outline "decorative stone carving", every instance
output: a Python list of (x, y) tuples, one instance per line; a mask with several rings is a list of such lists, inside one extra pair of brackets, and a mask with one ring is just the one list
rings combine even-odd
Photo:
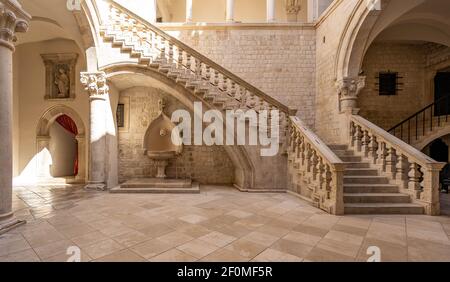
[(300, 0), (286, 0), (286, 13), (288, 22), (297, 22), (298, 18), (298, 14), (301, 9)]
[(80, 81), (85, 87), (85, 89), (89, 94), (91, 98), (102, 98), (102, 96), (107, 95), (109, 92), (109, 87), (106, 82), (106, 74), (103, 72), (95, 72), (91, 73), (87, 72), (82, 72)]
[(74, 53), (64, 53), (60, 54), (41, 54), (46, 70), (46, 86), (45, 99), (64, 99), (75, 98), (75, 83), (76, 65), (78, 57), (78, 54)]
[(28, 22), (31, 20), (31, 16), (29, 14), (22, 10), (21, 5), (15, 0), (6, 0), (0, 2), (0, 46), (4, 46), (14, 51), (14, 46), (13, 44), (16, 40), (16, 32), (26, 32), (29, 26)]
[(338, 81), (336, 85), (338, 90), (340, 106), (340, 111), (343, 112), (350, 110), (351, 112), (358, 111), (357, 106), (357, 99), (360, 92), (365, 86), (365, 82), (366, 78), (365, 76), (360, 76), (357, 78), (351, 78), (347, 77), (342, 79)]

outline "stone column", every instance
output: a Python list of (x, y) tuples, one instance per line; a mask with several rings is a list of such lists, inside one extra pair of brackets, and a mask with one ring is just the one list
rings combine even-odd
[(28, 28), (28, 23), (32, 17), (24, 11), (19, 3), (15, 0), (0, 0), (0, 125), (1, 139), (2, 143), (0, 147), (0, 234), (26, 222), (17, 220), (13, 217), (12, 204), (12, 190), (13, 162), (12, 149), (13, 137), (13, 124), (12, 120), (13, 114), (13, 88), (12, 65), (13, 53), (15, 50), (13, 43), (16, 39), (15, 32), (26, 32)]
[(90, 98), (90, 125), (89, 166), (88, 184), (85, 189), (105, 190), (106, 188), (105, 166), (106, 156), (106, 119), (107, 95), (109, 95), (109, 88), (106, 83), (106, 74), (103, 72), (83, 72), (81, 75), (81, 83), (85, 86)]
[(226, 22), (234, 22), (234, 12), (235, 0), (227, 0), (226, 5)]
[(301, 9), (300, 0), (286, 0), (286, 9), (287, 21), (290, 22), (297, 22), (298, 18), (298, 14)]
[(150, 19), (149, 19), (151, 23), (156, 23), (157, 19), (157, 1), (155, 0), (149, 0), (150, 7)]
[(186, 22), (192, 22), (193, 20), (193, 0), (186, 0)]
[(339, 97), (339, 104), (340, 112), (350, 112), (355, 115), (359, 110), (357, 107), (357, 102), (358, 96), (360, 92), (365, 86), (365, 82), (366, 76), (360, 76), (356, 78), (347, 77), (337, 81), (337, 85)]
[(267, 22), (269, 22), (270, 23), (275, 22), (275, 0), (267, 0), (266, 11), (267, 9)]

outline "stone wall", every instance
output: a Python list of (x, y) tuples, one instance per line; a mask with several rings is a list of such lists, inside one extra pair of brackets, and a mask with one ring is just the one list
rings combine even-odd
[(308, 25), (288, 25), (270, 26), (260, 25), (262, 26), (248, 27), (241, 26), (234, 27), (230, 26), (200, 27), (162, 27), (169, 33), (236, 74), (263, 91), (287, 105), (298, 110), (298, 116), (304, 120), (310, 128), (314, 126), (315, 65), (315, 32), (313, 27)]
[[(421, 44), (380, 42), (372, 44), (365, 56), (363, 64), (363, 69), (366, 76), (366, 86), (361, 92), (358, 101), (359, 107), (361, 108), (360, 115), (364, 117), (387, 130), (391, 128), (430, 104), (434, 102), (434, 77), (436, 72), (440, 70), (438, 65), (443, 64), (442, 67), (450, 67), (449, 48), (431, 43)], [(398, 72), (399, 76), (400, 90), (395, 96), (379, 96), (377, 85), (378, 81), (377, 77), (379, 72), (384, 72), (387, 71)]]
[[(360, 115), (364, 117), (385, 129), (388, 130), (427, 105), (431, 102), (425, 90), (425, 72), (426, 54), (427, 48), (423, 45), (403, 43), (375, 43), (369, 49), (364, 60), (363, 67), (366, 77), (366, 86), (361, 92), (358, 99), (358, 104), (361, 109)], [(404, 84), (399, 86), (399, 90), (396, 96), (380, 96), (377, 85), (379, 72), (388, 72), (386, 71), (398, 72), (399, 79), (398, 82)]]
[[(173, 97), (155, 88), (139, 88), (135, 87), (121, 92), (120, 97), (121, 101), (129, 101), (129, 128), (125, 131), (119, 129), (119, 182), (123, 182), (130, 179), (135, 178), (154, 177), (156, 174), (156, 168), (153, 163), (148, 157), (144, 155), (143, 146), (143, 141), (147, 128), (158, 115), (158, 101), (161, 97), (165, 99), (167, 106), (164, 112), (170, 117), (173, 111), (181, 109), (187, 109)], [(179, 177), (187, 178), (192, 177), (192, 179), (202, 184), (233, 184), (234, 180), (234, 168), (230, 160), (223, 147), (217, 146), (184, 146), (182, 155), (175, 160), (171, 160), (166, 172), (168, 176), (172, 178)]]

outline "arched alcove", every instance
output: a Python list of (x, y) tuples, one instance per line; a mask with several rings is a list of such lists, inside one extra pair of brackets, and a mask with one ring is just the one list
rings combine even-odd
[[(51, 181), (54, 176), (66, 178), (66, 182), (73, 183), (80, 183), (85, 182), (86, 172), (86, 167), (85, 156), (86, 150), (85, 127), (80, 117), (76, 111), (64, 105), (57, 105), (47, 110), (40, 119), (37, 126), (36, 137), (36, 154), (38, 157), (36, 163), (36, 176), (40, 182)], [(74, 170), (72, 174), (62, 173), (70, 168), (70, 164), (66, 165), (69, 167), (55, 172), (55, 168), (49, 167), (49, 156), (52, 158), (50, 162), (53, 166), (60, 162), (65, 160), (70, 162), (72, 158), (62, 155), (63, 148), (61, 148), (62, 144), (55, 145), (51, 143), (58, 140), (52, 140), (52, 138), (57, 138), (62, 142), (70, 142), (70, 134), (74, 143), (76, 141), (76, 147), (67, 148), (66, 153), (69, 154), (74, 150), (78, 156), (73, 157), (73, 167)], [(58, 155), (52, 156), (52, 152), (57, 154)], [(65, 118), (66, 126), (63, 126)]]

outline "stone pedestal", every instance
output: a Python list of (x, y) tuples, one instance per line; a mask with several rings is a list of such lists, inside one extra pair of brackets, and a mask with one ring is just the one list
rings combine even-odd
[(85, 72), (81, 74), (81, 82), (86, 88), (90, 97), (90, 133), (89, 156), (90, 157), (88, 183), (85, 189), (106, 190), (106, 185), (105, 169), (106, 157), (106, 113), (107, 101), (106, 97), (109, 93), (109, 88), (106, 83), (106, 74), (103, 72)]
[(0, 102), (0, 130), (2, 138), (2, 146), (0, 146), (0, 234), (1, 234), (19, 225), (24, 223), (13, 218), (12, 203), (12, 169), (13, 165), (12, 146), (12, 140), (13, 124), (12, 119), (13, 115), (12, 110), (13, 89), (12, 62), (13, 53), (15, 50), (13, 43), (16, 39), (15, 32), (26, 32), (28, 28), (28, 23), (31, 19), (31, 16), (25, 12), (17, 1), (13, 0), (1, 0), (0, 3)]

